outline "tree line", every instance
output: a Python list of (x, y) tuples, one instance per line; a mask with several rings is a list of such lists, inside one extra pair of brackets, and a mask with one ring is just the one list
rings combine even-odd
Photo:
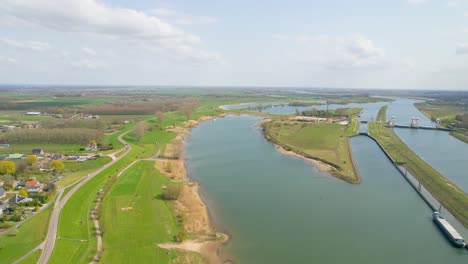
[(94, 140), (100, 141), (102, 137), (103, 133), (102, 131), (97, 129), (81, 128), (73, 128), (53, 129), (40, 128), (36, 129), (24, 129), (6, 132), (1, 137), (8, 139), (8, 143), (32, 143), (55, 144), (87, 144), (89, 141)]
[(181, 99), (173, 100), (165, 99), (167, 100), (156, 101), (158, 102), (136, 103), (116, 103), (108, 104), (100, 106), (88, 107), (85, 109), (81, 109), (80, 111), (92, 114), (107, 115), (135, 115), (154, 114), (157, 112), (161, 112), (182, 111), (186, 116), (190, 112), (195, 108), (197, 104), (196, 100)]

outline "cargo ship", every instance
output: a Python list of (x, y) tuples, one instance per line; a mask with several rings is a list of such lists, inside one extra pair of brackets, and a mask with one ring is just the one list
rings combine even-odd
[(433, 213), (433, 219), (434, 221), (443, 232), (453, 245), (461, 248), (466, 247), (466, 243), (462, 237), (453, 227), (440, 213), (440, 212), (437, 211)]

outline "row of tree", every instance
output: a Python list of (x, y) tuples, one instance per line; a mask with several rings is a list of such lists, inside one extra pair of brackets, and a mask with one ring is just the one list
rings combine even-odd
[(98, 140), (98, 141), (102, 138), (103, 132), (97, 129), (81, 128), (73, 128), (53, 129), (40, 128), (36, 129), (23, 129), (12, 131), (7, 132), (2, 135), (3, 138), (7, 139), (9, 143), (33, 143), (56, 144), (87, 144), (91, 140)]
[[(17, 172), (17, 168), (15, 162), (8, 160), (4, 160), (0, 161), (0, 174), (5, 175), (12, 175), (16, 173)], [(65, 167), (65, 164), (60, 160), (53, 160), (48, 164), (49, 168), (54, 170), (54, 171), (58, 173), (62, 171)], [(34, 155), (28, 155), (26, 158), (28, 165), (32, 166), (36, 161), (37, 163), (37, 157)], [(24, 171), (24, 168), (20, 169)]]
[(78, 109), (79, 111), (91, 114), (106, 115), (141, 115), (154, 114), (158, 112), (165, 112), (180, 111), (190, 118), (192, 111), (196, 108), (198, 104), (198, 100), (186, 99), (163, 99), (165, 100), (154, 101), (156, 102), (128, 103), (115, 103), (98, 106), (84, 108), (82, 109)]

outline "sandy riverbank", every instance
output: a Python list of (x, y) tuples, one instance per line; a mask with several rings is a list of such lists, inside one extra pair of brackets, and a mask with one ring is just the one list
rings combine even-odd
[(175, 180), (180, 180), (185, 184), (179, 198), (175, 203), (175, 210), (185, 216), (184, 228), (186, 232), (198, 235), (195, 239), (186, 241), (182, 243), (174, 243), (160, 244), (160, 248), (183, 250), (192, 251), (200, 253), (209, 264), (230, 263), (230, 261), (225, 259), (220, 253), (221, 248), (228, 240), (228, 235), (216, 232), (214, 227), (211, 222), (208, 210), (201, 197), (199, 191), (199, 187), (196, 182), (192, 182), (188, 179), (183, 156), (181, 151), (184, 146), (184, 138), (190, 133), (189, 129), (195, 126), (201, 122), (224, 116), (205, 116), (198, 119), (185, 122), (183, 127), (175, 127), (168, 130), (177, 134), (173, 141), (167, 146), (163, 154), (164, 158), (158, 159), (155, 164), (155, 167), (169, 178)]
[(313, 164), (319, 171), (323, 172), (332, 173), (336, 171), (338, 171), (334, 167), (321, 161), (305, 157), (292, 151), (285, 150), (283, 147), (272, 142), (272, 143), (279, 152), (285, 155), (288, 155), (300, 158), (305, 160)]

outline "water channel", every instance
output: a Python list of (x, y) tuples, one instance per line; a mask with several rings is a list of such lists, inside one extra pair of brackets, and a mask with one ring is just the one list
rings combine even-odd
[(468, 259), (468, 251), (452, 247), (432, 222), (430, 210), (386, 158), (374, 142), (362, 136), (351, 139), (352, 152), (362, 179), (361, 185), (352, 185), (337, 179), (325, 173), (318, 172), (310, 163), (299, 158), (282, 155), (268, 142), (264, 139), (260, 130), (254, 126), (260, 119), (237, 115), (199, 124), (186, 139), (186, 154), (189, 177), (200, 182), (202, 195), (208, 206), (217, 227), (231, 234), (231, 240), (224, 250), (237, 263), (273, 264), (280, 263), (462, 263)]

